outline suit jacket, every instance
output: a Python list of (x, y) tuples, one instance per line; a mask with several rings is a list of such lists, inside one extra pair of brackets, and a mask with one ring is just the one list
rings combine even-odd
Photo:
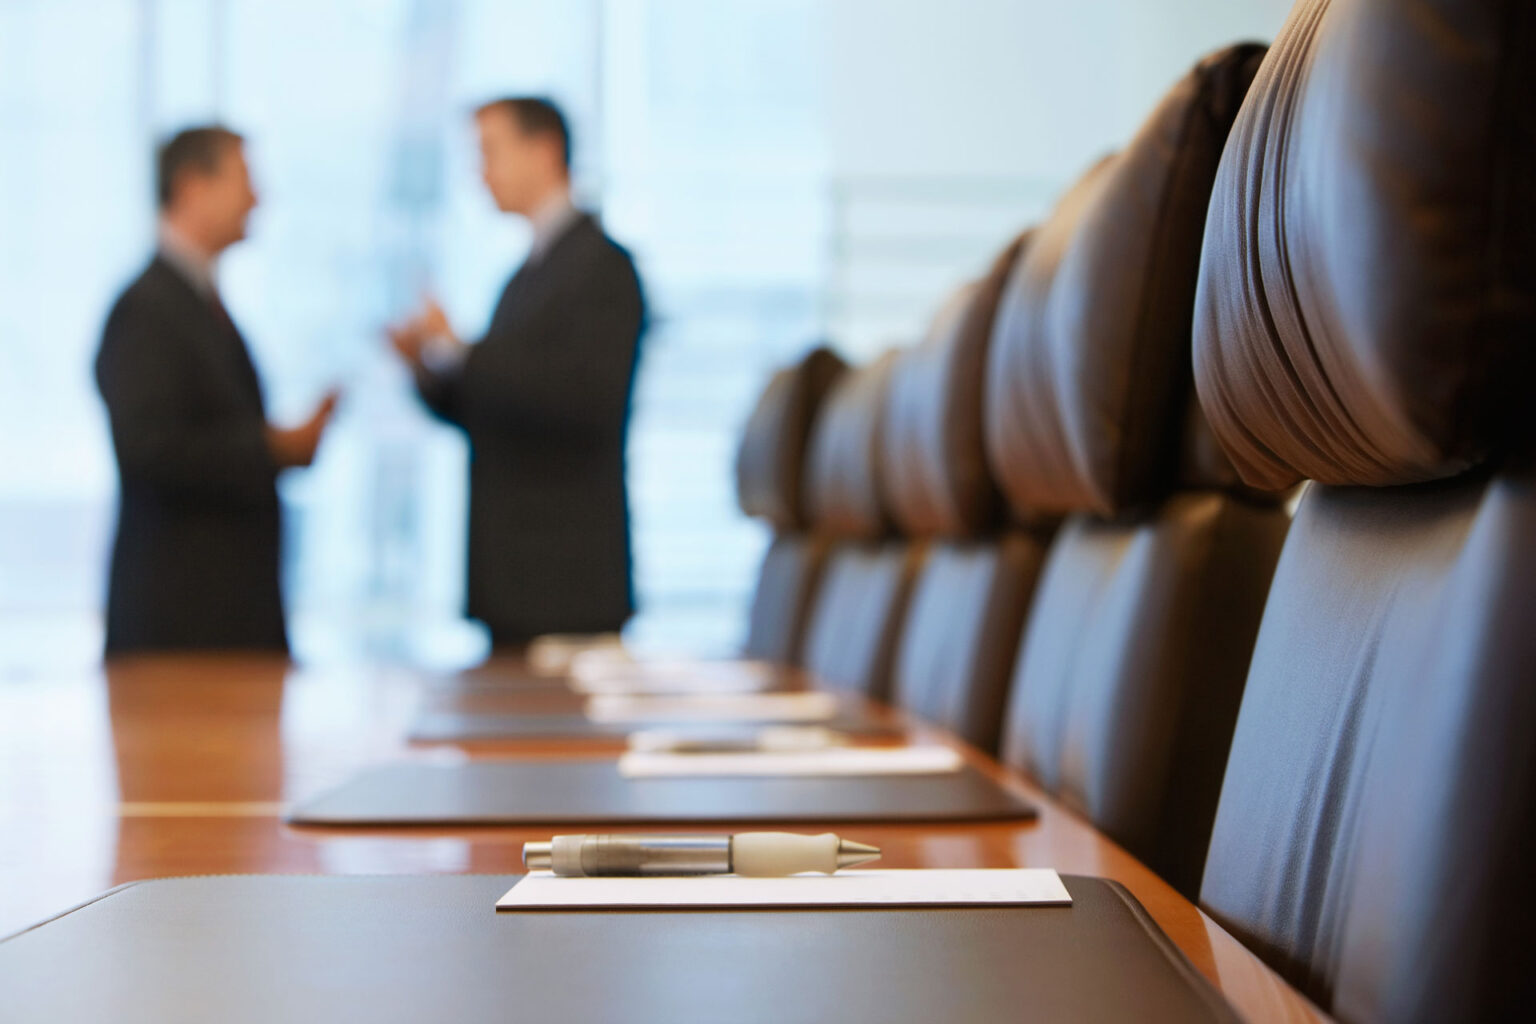
[(580, 215), (540, 258), (524, 265), (504, 289), (487, 332), (456, 371), (442, 375), (423, 370), (416, 375), (421, 396), (438, 416), (463, 428), (471, 445), (468, 612), (488, 625), (496, 643), (513, 644), (550, 632), (599, 632), (619, 629), (633, 609), (628, 508), (625, 481), (625, 442), (633, 382), (644, 321), (644, 304), (639, 280), (629, 253), (609, 239), (590, 216)]
[(183, 275), (158, 255), (117, 301), (108, 318), (96, 360), (96, 379), (108, 411), (120, 478), (119, 515), (110, 571), (106, 645), (109, 655), (137, 649), (212, 648), (287, 649), (279, 585), (279, 505), (275, 484), (277, 471), (265, 444), (265, 415), (259, 381), (242, 338), (220, 306), (201, 295)]

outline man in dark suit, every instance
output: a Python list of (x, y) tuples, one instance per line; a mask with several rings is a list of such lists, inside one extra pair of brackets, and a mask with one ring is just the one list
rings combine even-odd
[(644, 311), (640, 282), (629, 254), (605, 235), (594, 219), (573, 207), (569, 193), (570, 137), (563, 115), (547, 100), (523, 98), (494, 101), (476, 112), (485, 184), (500, 209), (528, 218), (535, 234), (530, 255), (505, 288), (484, 337), (474, 345), (461, 344), (438, 305), (429, 299), (422, 315), (391, 330), (392, 343), (412, 367), (421, 396), (435, 415), (464, 429), (471, 447), (468, 613), (486, 623), (496, 644), (517, 646), (545, 633), (597, 633), (617, 630), (633, 610), (625, 466), (625, 439)]
[(279, 582), (279, 505), (275, 482), (280, 469), (310, 464), (336, 399), (329, 395), (303, 426), (282, 430), (267, 423), (258, 377), (240, 334), (220, 301), (214, 272), (221, 251), (245, 237), (247, 217), (256, 204), (240, 136), (218, 126), (184, 130), (167, 141), (158, 152), (159, 246), (149, 265), (118, 299), (107, 321), (96, 361), (96, 378), (109, 415), (120, 480), (119, 514), (110, 572), (106, 638), (108, 655), (147, 649), (287, 649)]

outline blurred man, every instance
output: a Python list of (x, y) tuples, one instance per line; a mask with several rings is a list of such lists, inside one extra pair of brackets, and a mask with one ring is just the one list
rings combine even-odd
[(472, 449), (467, 611), (487, 624), (497, 645), (520, 645), (537, 635), (555, 632), (597, 633), (617, 630), (633, 610), (625, 471), (625, 435), (644, 314), (640, 284), (630, 255), (606, 236), (593, 218), (573, 207), (570, 192), (570, 139), (564, 116), (546, 99), (497, 100), (476, 112), (484, 182), (500, 210), (526, 217), (533, 229), (532, 251), (502, 293), (485, 336), (475, 345), (461, 343), (437, 303), (429, 299), (420, 316), (391, 330), (393, 345), (413, 369), (421, 396), (434, 414), (464, 429)]
[(141, 649), (226, 648), (287, 650), (286, 631), (279, 587), (279, 505), (275, 482), (280, 469), (310, 465), (336, 400), (330, 394), (303, 426), (284, 430), (267, 423), (259, 381), (243, 339), (219, 299), (216, 262), (225, 249), (245, 237), (248, 215), (257, 206), (240, 136), (221, 127), (203, 127), (180, 132), (160, 147), (157, 162), (160, 244), (148, 267), (121, 295), (109, 316), (96, 360), (96, 378), (108, 411), (120, 477), (119, 515), (109, 581), (106, 644), (108, 655)]

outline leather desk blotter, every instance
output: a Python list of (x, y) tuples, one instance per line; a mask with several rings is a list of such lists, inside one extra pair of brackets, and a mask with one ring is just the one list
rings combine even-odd
[(288, 822), (303, 825), (480, 825), (616, 823), (699, 823), (968, 821), (1018, 819), (1034, 816), (1034, 808), (971, 767), (940, 775), (801, 777), (624, 778), (614, 760), (560, 760), (481, 760), (448, 765), (407, 762), (371, 769), (289, 811)]
[(1005, 1020), (1235, 1022), (1235, 1014), (1119, 885), (1097, 879), (1065, 876), (1071, 907), (819, 910), (495, 912), (495, 902), (516, 876), (340, 877), (233, 876), (135, 882), (0, 943), (0, 987), (7, 1024), (255, 1022), (342, 1020), (381, 1022), (678, 1022), (996, 1022)]
[[(642, 726), (631, 723), (594, 722), (578, 711), (570, 713), (524, 714), (481, 711), (427, 710), (416, 717), (409, 728), (408, 737), (412, 742), (426, 743), (509, 740), (583, 739), (611, 737), (621, 739)], [(902, 729), (886, 720), (850, 708), (829, 720), (812, 723), (834, 730), (862, 736), (890, 736), (902, 734)], [(696, 722), (684, 722), (678, 728), (717, 731), (720, 729)], [(732, 727), (751, 729), (753, 724), (733, 723)], [(664, 727), (666, 723), (646, 723), (646, 727)]]

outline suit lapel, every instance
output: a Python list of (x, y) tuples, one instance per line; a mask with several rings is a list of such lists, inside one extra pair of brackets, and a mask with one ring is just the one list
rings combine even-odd
[(515, 273), (504, 290), (493, 313), (487, 340), (512, 333), (518, 325), (524, 325), (536, 318), (544, 301), (560, 278), (560, 266), (581, 234), (589, 230), (592, 225), (590, 214), (580, 214), (536, 261), (526, 261)]
[(186, 322), (193, 327), (199, 342), (207, 344), (220, 364), (228, 368), (242, 394), (264, 412), (264, 402), (259, 377), (242, 336), (221, 303), (202, 294), (174, 267), (157, 255), (154, 260), (162, 273), (170, 279), (186, 315)]

